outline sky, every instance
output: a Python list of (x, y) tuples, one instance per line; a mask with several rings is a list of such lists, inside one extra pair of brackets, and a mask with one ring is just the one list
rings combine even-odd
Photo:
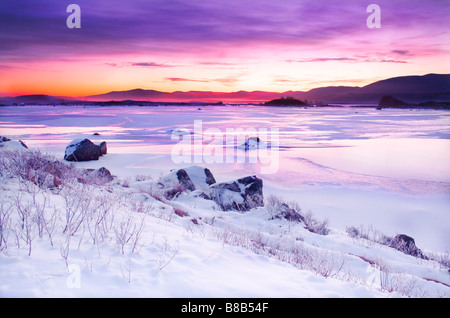
[[(378, 80), (399, 76), (450, 73), (450, 0), (282, 0), (81, 0), (0, 0), (0, 96), (10, 96), (32, 94), (44, 94), (60, 96), (86, 96), (114, 91), (141, 88), (167, 92), (182, 91), (212, 91), (225, 92), (262, 90), (275, 92), (302, 91), (325, 86), (363, 86)], [(72, 14), (66, 10), (71, 3), (80, 6), (80, 28), (68, 28), (66, 19)], [(373, 11), (367, 12), (369, 4), (377, 4), (380, 9), (380, 28), (369, 28), (367, 22)]]

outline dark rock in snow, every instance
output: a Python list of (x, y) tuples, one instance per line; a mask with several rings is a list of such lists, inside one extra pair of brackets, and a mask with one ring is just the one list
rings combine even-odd
[(406, 254), (424, 259), (428, 259), (422, 252), (415, 244), (415, 240), (411, 237), (407, 235), (403, 234), (399, 234), (394, 237), (388, 246), (394, 248)]
[(104, 141), (99, 144), (101, 155), (103, 155), (107, 153), (107, 145), (105, 141)]
[(216, 181), (213, 175), (209, 169), (197, 166), (193, 166), (183, 169), (187, 174), (193, 183), (196, 190), (203, 190), (207, 189), (211, 185), (215, 183), (216, 183)]
[[(166, 198), (170, 200), (172, 199), (181, 193), (187, 191), (193, 191), (198, 190), (207, 191), (210, 185), (216, 182), (214, 177), (209, 169), (196, 166), (186, 168), (172, 171), (171, 173), (163, 178), (159, 181), (159, 185), (163, 188), (167, 189), (164, 194)], [(205, 198), (209, 196), (205, 192)]]
[(217, 183), (213, 175), (209, 169), (196, 166), (186, 168), (172, 171), (171, 173), (161, 179), (158, 183), (162, 189), (166, 189), (164, 193), (165, 198), (171, 200), (183, 192), (190, 191), (194, 197), (199, 197), (216, 202), (222, 210), (227, 211), (233, 210), (242, 211), (247, 211), (253, 208), (263, 206), (264, 202), (262, 188), (263, 184), (262, 180), (254, 176), (245, 177), (234, 181), (222, 183)]
[(96, 175), (102, 179), (108, 181), (112, 181), (114, 178), (109, 170), (104, 167), (102, 167), (96, 170), (95, 171)]
[(79, 140), (74, 140), (66, 147), (64, 159), (68, 161), (83, 161), (98, 160), (101, 155), (106, 154), (106, 142), (101, 143), (102, 146), (97, 145), (88, 139), (77, 139)]
[(248, 211), (253, 208), (264, 206), (263, 191), (262, 192), (263, 181), (255, 176), (248, 176), (234, 181), (216, 184), (211, 185), (210, 189), (211, 191), (211, 198), (220, 206), (222, 210), (227, 211), (235, 210), (238, 211)]
[(258, 149), (260, 145), (261, 141), (262, 140), (258, 137), (250, 137), (245, 141), (246, 142), (239, 147), (239, 148), (248, 151), (246, 150)]
[(280, 204), (280, 208), (279, 213), (274, 217), (280, 218), (284, 218), (288, 220), (289, 221), (300, 222), (304, 222), (304, 217), (294, 209), (285, 203)]
[(79, 177), (78, 181), (85, 184), (95, 184), (99, 185), (107, 183), (114, 180), (114, 178), (109, 170), (104, 167), (102, 167), (98, 169), (86, 169), (84, 170), (84, 174), (80, 179)]
[(195, 189), (195, 187), (191, 179), (187, 173), (184, 169), (181, 169), (176, 172), (176, 174), (177, 178), (179, 182), (179, 183), (183, 189), (183, 191), (189, 190), (190, 191), (194, 191)]

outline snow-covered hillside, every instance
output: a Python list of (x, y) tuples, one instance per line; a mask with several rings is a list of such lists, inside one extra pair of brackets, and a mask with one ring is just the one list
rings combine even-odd
[[(264, 190), (265, 205), (246, 211), (222, 211), (214, 201), (206, 199), (199, 191), (181, 191), (170, 201), (165, 196), (161, 181), (172, 173), (168, 170), (161, 175), (159, 171), (152, 175), (138, 175), (126, 178), (117, 177), (111, 182), (95, 171), (83, 171), (78, 164), (59, 163), (55, 157), (32, 149), (0, 150), (0, 175), (1, 183), (0, 212), (0, 297), (290, 297), (450, 297), (449, 254), (424, 251), (424, 258), (410, 256), (388, 245), (389, 238), (373, 228), (348, 224), (347, 231), (339, 230), (316, 216), (314, 212), (303, 211), (299, 203)], [(281, 213), (287, 207), (302, 218), (289, 220)], [(218, 175), (216, 182), (228, 182)], [(315, 227), (325, 231), (313, 231)]]

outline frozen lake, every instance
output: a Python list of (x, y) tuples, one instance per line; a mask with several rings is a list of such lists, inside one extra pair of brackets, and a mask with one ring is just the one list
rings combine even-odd
[[(299, 202), (302, 207), (321, 217), (329, 218), (331, 226), (344, 230), (346, 225), (371, 225), (389, 235), (404, 232), (416, 238), (418, 247), (442, 250), (449, 250), (450, 201), (450, 112), (434, 110), (385, 109), (337, 107), (333, 108), (282, 108), (247, 106), (206, 106), (196, 107), (166, 106), (162, 107), (26, 106), (24, 107), (0, 107), (0, 135), (22, 140), (31, 148), (40, 148), (53, 153), (62, 160), (66, 145), (75, 138), (86, 137), (95, 142), (107, 141), (108, 154), (96, 162), (77, 163), (83, 167), (107, 167), (113, 174), (125, 178), (132, 178), (136, 175), (150, 175), (155, 178), (171, 169), (195, 164), (210, 168), (219, 182), (252, 174), (260, 176), (265, 181), (265, 193), (274, 193)], [(233, 147), (240, 144), (238, 137), (243, 130), (248, 137), (257, 136), (272, 147), (276, 144), (269, 134), (277, 132), (278, 143), (265, 158), (259, 156), (259, 149), (241, 150)], [(174, 148), (193, 149), (192, 160), (198, 152), (203, 155), (198, 162), (177, 162), (173, 156)], [(195, 143), (199, 135), (203, 141), (197, 149)], [(234, 140), (234, 144), (225, 143), (227, 136)], [(234, 159), (227, 162), (225, 154), (231, 154)], [(273, 168), (269, 173), (263, 173), (266, 166)], [(256, 155), (256, 162), (250, 160)], [(210, 156), (205, 158), (205, 150)]]

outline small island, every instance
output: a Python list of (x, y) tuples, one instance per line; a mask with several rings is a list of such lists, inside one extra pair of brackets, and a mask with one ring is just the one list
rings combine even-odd
[(264, 105), (269, 106), (308, 106), (308, 104), (304, 102), (288, 96), (289, 97), (284, 98), (284, 97), (277, 99), (272, 100), (268, 102), (265, 102)]

